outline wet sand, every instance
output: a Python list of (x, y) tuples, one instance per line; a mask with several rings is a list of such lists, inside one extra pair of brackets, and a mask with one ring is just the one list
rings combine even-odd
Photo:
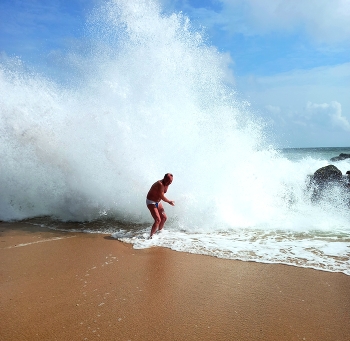
[(218, 259), (212, 257), (182, 253), (160, 248), (137, 250), (106, 235), (56, 232), (22, 223), (0, 223), (0, 340), (210, 340), (283, 340), (350, 341), (350, 276), (282, 265), (274, 265)]

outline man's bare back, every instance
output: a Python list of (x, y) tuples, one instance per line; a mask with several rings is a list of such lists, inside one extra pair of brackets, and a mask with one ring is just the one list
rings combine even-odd
[(146, 203), (149, 210), (154, 220), (154, 223), (152, 227), (150, 237), (158, 230), (162, 229), (167, 218), (161, 200), (168, 203), (173, 206), (175, 206), (175, 202), (166, 198), (165, 194), (167, 191), (169, 186), (173, 180), (173, 174), (167, 173), (162, 180), (159, 180), (152, 185), (147, 195), (146, 199)]

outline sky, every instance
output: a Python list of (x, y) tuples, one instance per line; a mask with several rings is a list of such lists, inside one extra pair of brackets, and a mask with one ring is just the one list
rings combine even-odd
[[(254, 114), (264, 119), (278, 147), (350, 147), (350, 0), (159, 0), (164, 13), (181, 12), (188, 17), (194, 27), (205, 31), (207, 43), (216, 47), (219, 52), (228, 56), (233, 77), (235, 90), (241, 99), (249, 101)], [(71, 46), (84, 38), (84, 24), (89, 13), (99, 0), (0, 0), (0, 62), (16, 56), (29, 65), (44, 65)]]

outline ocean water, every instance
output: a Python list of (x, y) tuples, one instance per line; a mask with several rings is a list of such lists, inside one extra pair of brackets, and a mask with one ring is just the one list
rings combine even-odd
[[(350, 274), (350, 227), (349, 190), (339, 186), (330, 187), (316, 203), (312, 198), (312, 190), (308, 186), (308, 177), (319, 168), (331, 163), (329, 159), (342, 153), (350, 153), (350, 148), (326, 148), (278, 149), (273, 146), (273, 136), (265, 131), (263, 119), (252, 114), (248, 103), (239, 99), (235, 91), (227, 57), (206, 42), (203, 33), (195, 30), (188, 19), (182, 13), (163, 13), (158, 2), (138, 0), (115, 0), (106, 2), (91, 13), (87, 21), (85, 36), (77, 47), (66, 52), (56, 66), (56, 77), (31, 70), (19, 58), (0, 63), (0, 189), (0, 219), (4, 221), (23, 220), (29, 224), (39, 224), (55, 229), (108, 234), (137, 248), (160, 246), (183, 252), (197, 253), (223, 258), (270, 263), (279, 263)], [(152, 184), (167, 172), (175, 174), (167, 196), (176, 202), (176, 207), (164, 206), (169, 218), (163, 231), (148, 239), (152, 220), (145, 204), (145, 195)], [(350, 169), (350, 159), (332, 163), (344, 173)]]
[[(337, 156), (338, 156), (342, 153), (346, 154), (350, 154), (350, 147), (324, 147), (322, 148), (289, 148), (281, 149), (280, 151), (284, 157), (285, 157), (289, 160), (298, 162), (304, 159), (309, 158), (320, 160), (325, 160), (331, 164), (339, 165), (339, 161), (335, 162), (330, 160)], [(345, 161), (345, 168), (348, 163)]]

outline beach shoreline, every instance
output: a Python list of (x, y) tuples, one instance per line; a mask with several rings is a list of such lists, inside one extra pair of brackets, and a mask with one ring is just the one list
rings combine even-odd
[(157, 247), (137, 251), (130, 245), (119, 242), (108, 235), (55, 231), (39, 226), (30, 226), (21, 222), (13, 223), (0, 222), (0, 281), (1, 299), (0, 340), (146, 340), (285, 340), (346, 341), (350, 337), (350, 277), (340, 273), (333, 273), (284, 265), (236, 261), (179, 252)]

